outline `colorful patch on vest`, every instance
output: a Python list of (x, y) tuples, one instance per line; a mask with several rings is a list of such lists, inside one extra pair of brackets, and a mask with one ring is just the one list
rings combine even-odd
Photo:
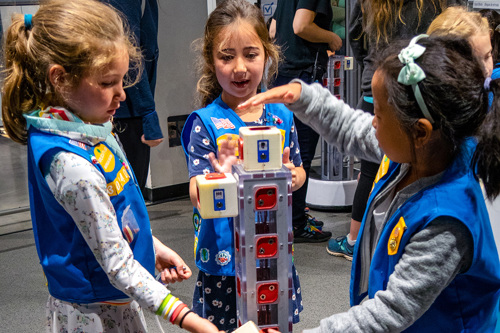
[(234, 129), (235, 127), (235, 126), (229, 119), (225, 118), (226, 119), (221, 119), (213, 117), (211, 117), (211, 121), (213, 122), (216, 127), (216, 129), (222, 129), (220, 128), (227, 129)]
[(82, 142), (71, 139), (70, 138), (69, 143), (73, 145), (81, 148), (87, 150), (87, 145)]
[[(238, 143), (239, 139), (239, 135), (230, 133), (227, 133), (220, 136), (216, 139), (216, 143), (219, 151), (220, 143), (223, 140), (229, 140), (227, 141), (235, 140), (236, 143)], [(239, 155), (238, 149), (235, 149), (235, 156), (238, 157)], [(237, 148), (237, 145), (236, 146)]]
[(285, 145), (286, 130), (282, 129), (279, 129), (279, 130), (281, 133), (281, 148), (283, 152)]
[(195, 231), (198, 231), (201, 223), (201, 219), (199, 214), (198, 213), (194, 213), (193, 216), (193, 224)]
[(115, 196), (121, 193), (121, 192), (124, 188), (125, 185), (129, 182), (130, 178), (130, 176), (125, 165), (119, 171), (117, 174), (115, 179), (111, 182), (107, 184), (107, 192), (109, 196)]
[(387, 174), (389, 167), (390, 161), (387, 156), (384, 155), (384, 156), (380, 165), (373, 184), (372, 187), (372, 189), (379, 180)]
[(106, 172), (110, 172), (114, 170), (115, 166), (115, 158), (112, 152), (103, 144), (98, 144), (94, 149), (94, 154), (99, 163), (103, 168)]
[(224, 266), (228, 264), (231, 260), (231, 255), (228, 251), (224, 250), (218, 252), (215, 258), (217, 264), (221, 266)]
[(202, 248), (200, 251), (200, 260), (204, 263), (208, 262), (209, 260), (209, 250), (206, 248)]
[(403, 217), (401, 217), (396, 225), (393, 229), (389, 238), (388, 245), (388, 255), (395, 255), (398, 251), (401, 240), (404, 232), (407, 228)]
[(198, 242), (198, 237), (195, 236), (194, 243), (194, 257), (196, 261), (196, 254)]

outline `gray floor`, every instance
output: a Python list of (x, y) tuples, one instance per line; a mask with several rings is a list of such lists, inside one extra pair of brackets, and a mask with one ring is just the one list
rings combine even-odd
[[(44, 332), (45, 303), (48, 295), (42, 271), (39, 265), (32, 232), (24, 231), (0, 236), (0, 332)], [(348, 293), (351, 262), (328, 255), (325, 250), (326, 243), (318, 244), (295, 244), (295, 261), (302, 287), (304, 310), (301, 314), (301, 322), (294, 326), (294, 331), (298, 332), (318, 325), (320, 318), (349, 309)], [(187, 200), (180, 200), (171, 202), (148, 206), (154, 235), (179, 253), (197, 274), (193, 260), (193, 233), (191, 219), (191, 203)], [(350, 213), (312, 212), (315, 216), (325, 222), (325, 230), (331, 230), (335, 236), (345, 234), (348, 230)], [(170, 286), (174, 294), (187, 303), (191, 302), (194, 283), (194, 277), (190, 280)], [(160, 332), (152, 315), (147, 314), (149, 332)], [(162, 321), (164, 332), (179, 332), (182, 330)], [(26, 213), (21, 213), (19, 219), (30, 220)]]

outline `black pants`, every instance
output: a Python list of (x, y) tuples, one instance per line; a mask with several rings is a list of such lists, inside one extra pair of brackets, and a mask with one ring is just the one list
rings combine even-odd
[[(304, 185), (299, 189), (293, 192), (292, 197), (292, 224), (295, 229), (300, 229), (305, 227), (307, 222), (305, 214), (306, 199), (309, 175), (311, 164), (315, 154), (317, 144), (320, 136), (310, 127), (301, 122), (299, 119), (294, 116), (295, 127), (297, 131), (300, 153), (306, 175), (306, 179)], [(278, 75), (272, 86), (280, 86), (288, 83), (294, 78), (281, 76)], [(300, 79), (307, 83), (311, 83), (311, 77), (310, 73), (305, 73), (299, 76)]]
[[(379, 166), (380, 163), (376, 163), (364, 160), (361, 160), (360, 177), (356, 189), (353, 200), (352, 211), (352, 219), (361, 222), (365, 212), (367, 203)], [(360, 109), (373, 115), (373, 104), (367, 102), (363, 100), (362, 96), (359, 102), (358, 101), (357, 109)]]
[(115, 131), (118, 135), (129, 162), (137, 179), (140, 188), (143, 193), (147, 179), (149, 169), (150, 157), (150, 147), (142, 142), (141, 138), (143, 134), (143, 129), (142, 118), (123, 118), (119, 119), (115, 118), (114, 121)]

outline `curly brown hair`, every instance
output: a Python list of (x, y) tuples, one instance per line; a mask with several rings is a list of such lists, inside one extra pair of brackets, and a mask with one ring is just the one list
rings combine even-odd
[(134, 77), (129, 83), (134, 83), (140, 77), (140, 65), (142, 56), (123, 19), (112, 7), (96, 0), (80, 0), (76, 1), (60, 0), (51, 0), (42, 2), (38, 11), (32, 17), (32, 26), (26, 26), (24, 14), (15, 14), (7, 31), (4, 43), (4, 59), (2, 109), (2, 119), (8, 136), (14, 141), (25, 144), (27, 140), (26, 123), (23, 115), (31, 111), (49, 106), (65, 105), (64, 100), (55, 90), (48, 77), (49, 68), (56, 63), (65, 69), (65, 81), (69, 87), (77, 87), (84, 77), (100, 72), (122, 53), (116, 51), (123, 49), (128, 52), (131, 68), (136, 69)]

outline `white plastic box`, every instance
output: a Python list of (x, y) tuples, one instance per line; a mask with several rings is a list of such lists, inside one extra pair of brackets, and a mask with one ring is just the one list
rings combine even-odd
[(207, 219), (227, 217), (233, 217), (238, 215), (237, 186), (236, 180), (231, 173), (211, 173), (209, 174), (196, 176), (196, 182), (198, 201), (198, 211), (203, 219)]
[(245, 171), (253, 171), (276, 170), (281, 168), (282, 164), (282, 138), (280, 130), (274, 126), (255, 126), (251, 127), (241, 127), (239, 130), (239, 155)]

